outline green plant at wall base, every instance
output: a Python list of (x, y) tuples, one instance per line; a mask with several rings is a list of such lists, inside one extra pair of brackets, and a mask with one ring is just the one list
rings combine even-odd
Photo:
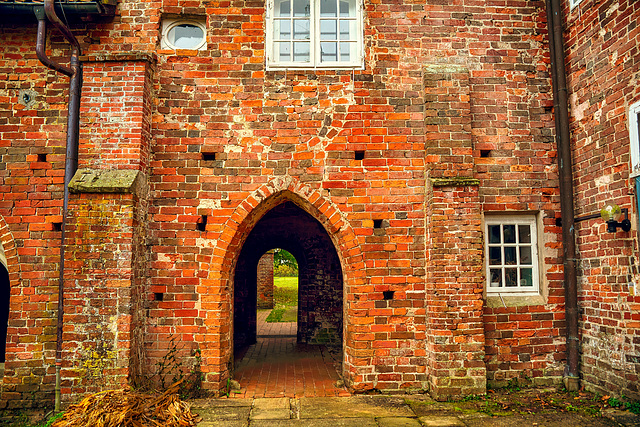
[(620, 398), (613, 397), (609, 397), (607, 401), (608, 405), (614, 408), (619, 408), (628, 410), (633, 413), (640, 415), (640, 401), (630, 401), (626, 399), (624, 395), (621, 395)]
[(49, 427), (54, 423), (60, 419), (64, 416), (64, 412), (60, 412), (60, 413), (52, 415), (43, 425), (42, 423), (42, 427)]
[(619, 408), (623, 406), (624, 404), (624, 402), (623, 402), (617, 398), (613, 397), (610, 397), (607, 402), (609, 406), (610, 406), (613, 408)]

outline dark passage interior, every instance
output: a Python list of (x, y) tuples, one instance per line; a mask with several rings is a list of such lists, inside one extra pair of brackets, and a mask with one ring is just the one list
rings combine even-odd
[(319, 222), (292, 202), (284, 202), (271, 210), (255, 225), (241, 251), (236, 268), (234, 280), (234, 348), (236, 356), (248, 346), (257, 342), (257, 269), (260, 258), (267, 251), (276, 248), (281, 248), (290, 252), (298, 261), (298, 309), (297, 342), (311, 345), (320, 344), (342, 351), (342, 295), (343, 289), (342, 272), (338, 255), (328, 234)]
[(10, 289), (9, 275), (5, 266), (0, 262), (0, 363), (4, 363), (5, 361), (6, 342), (9, 311)]

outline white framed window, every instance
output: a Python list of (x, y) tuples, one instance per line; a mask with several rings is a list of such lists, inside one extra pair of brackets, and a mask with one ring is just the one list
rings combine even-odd
[(267, 60), (267, 69), (315, 68), (346, 69), (363, 68), (363, 33), (361, 0), (268, 0), (266, 38)]
[(485, 242), (486, 286), (487, 294), (537, 294), (540, 290), (539, 282), (536, 215), (502, 216), (485, 216)]
[(630, 105), (628, 114), (629, 124), (630, 151), (632, 176), (636, 176), (640, 175), (640, 102)]
[(165, 19), (162, 24), (161, 49), (177, 49), (206, 50), (206, 29), (204, 20)]
[(569, 0), (570, 6), (570, 10), (572, 10), (580, 4), (582, 0)]

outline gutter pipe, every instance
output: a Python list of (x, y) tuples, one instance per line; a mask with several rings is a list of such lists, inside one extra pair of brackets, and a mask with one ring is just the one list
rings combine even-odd
[(568, 104), (568, 92), (566, 82), (566, 76), (563, 37), (562, 12), (560, 0), (546, 0), (547, 18), (552, 79), (555, 123), (559, 168), (560, 196), (564, 267), (566, 338), (566, 349), (567, 365), (565, 369), (563, 380), (566, 388), (571, 391), (579, 390), (579, 349), (577, 287), (575, 232), (574, 224), (573, 183)]
[[(99, 3), (94, 3), (84, 2), (82, 3), (71, 3), (59, 4), (55, 7), (57, 12), (63, 12), (64, 14), (87, 15), (110, 15), (103, 5)], [(35, 8), (43, 8), (42, 4), (38, 3), (6, 3), (0, 2), (0, 11), (4, 16), (17, 15), (28, 15), (33, 14)]]
[[(63, 207), (60, 247), (60, 256), (58, 298), (56, 355), (55, 412), (60, 412), (61, 390), (62, 343), (64, 304), (64, 264), (66, 219), (68, 214), (69, 191), (68, 184), (77, 170), (78, 162), (79, 128), (79, 115), (82, 80), (82, 65), (79, 59), (81, 48), (78, 41), (67, 26), (63, 24), (56, 14), (54, 7), (54, 0), (45, 0), (43, 11), (40, 7), (34, 9), (38, 22), (37, 43), (36, 50), (37, 56), (44, 65), (54, 70), (62, 73), (70, 77), (67, 129)], [(71, 52), (70, 65), (67, 67), (48, 58), (45, 51), (46, 37), (46, 24), (45, 15), (48, 20), (61, 32), (71, 45)]]

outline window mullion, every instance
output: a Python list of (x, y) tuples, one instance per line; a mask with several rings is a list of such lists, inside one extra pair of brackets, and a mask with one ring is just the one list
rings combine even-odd
[(310, 27), (310, 58), (312, 63), (311, 65), (315, 68), (320, 64), (320, 60), (319, 56), (320, 50), (319, 46), (320, 40), (319, 32), (320, 0), (311, 0), (313, 7), (311, 8)]

